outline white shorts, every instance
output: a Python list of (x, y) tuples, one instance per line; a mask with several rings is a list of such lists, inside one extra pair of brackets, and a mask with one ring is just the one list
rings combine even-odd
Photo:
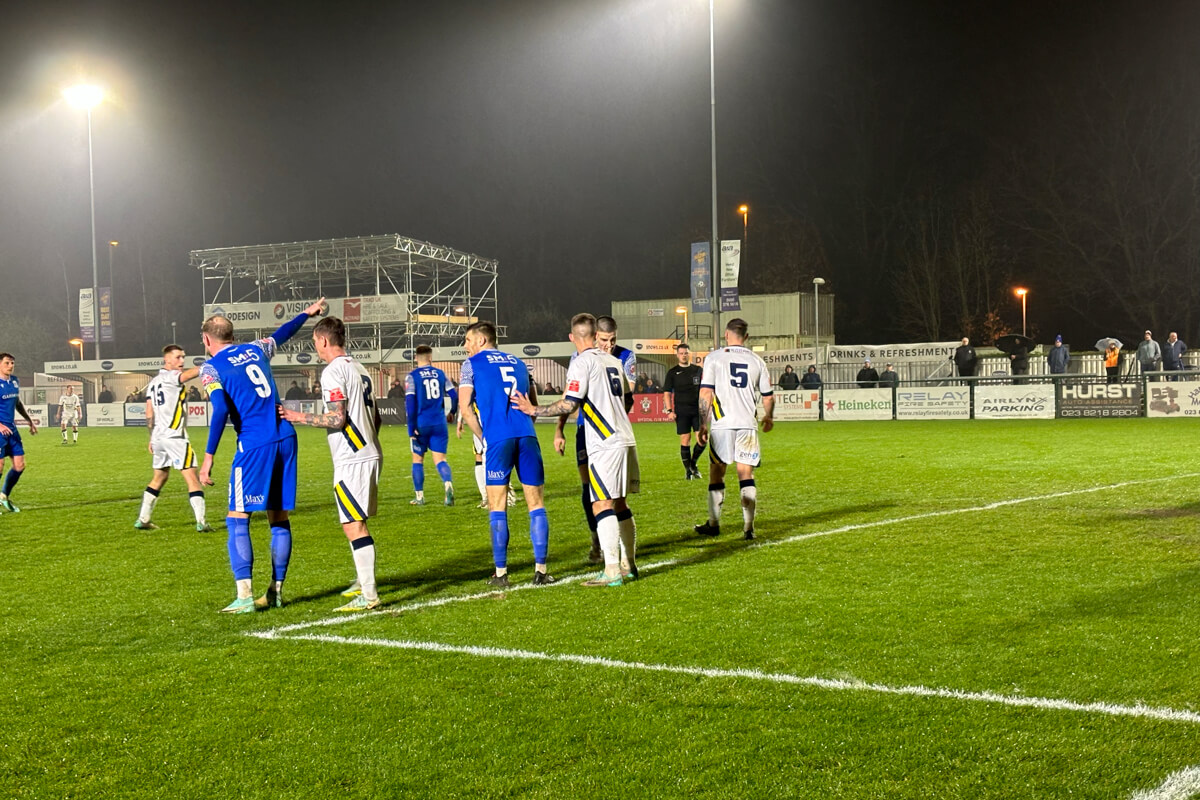
[(621, 498), (640, 492), (640, 472), (636, 447), (631, 446), (608, 448), (588, 453), (588, 479), (592, 501)]
[(68, 426), (77, 427), (79, 422), (80, 416), (81, 415), (77, 412), (70, 414), (63, 414), (61, 422), (61, 426), (64, 427)]
[(175, 437), (153, 437), (151, 441), (153, 448), (152, 466), (155, 470), (173, 468), (177, 470), (192, 469), (197, 466), (195, 453), (187, 438)]
[(377, 513), (378, 484), (381, 467), (381, 459), (334, 465), (334, 494), (341, 524), (359, 521), (363, 522)]
[(710, 451), (713, 457), (722, 464), (739, 463), (754, 467), (760, 464), (760, 450), (757, 427), (749, 429), (718, 429), (710, 431)]

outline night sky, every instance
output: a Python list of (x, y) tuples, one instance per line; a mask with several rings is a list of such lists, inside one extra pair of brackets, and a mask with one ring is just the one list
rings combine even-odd
[[(118, 339), (104, 355), (153, 353), (169, 336), (172, 319), (189, 332), (201, 322), (200, 280), (185, 262), (191, 249), (395, 232), (499, 259), (501, 318), (518, 338), (546, 338), (577, 310), (607, 311), (607, 300), (686, 295), (688, 243), (709, 236), (708, 3), (704, 0), (283, 4), (247, 3), (97, 3), (28, 3), (5, 9), (0, 58), (0, 348), (66, 359), (78, 289), (91, 284), (85, 116), (59, 100), (59, 89), (83, 76), (108, 86), (113, 98), (93, 112), (98, 241), (121, 240), (113, 256)], [(740, 202), (752, 206), (742, 291), (806, 291), (817, 274), (837, 296), (837, 340), (846, 343), (956, 339), (967, 331), (979, 341), (1021, 324), (1013, 286), (1028, 285), (1030, 331), (1047, 342), (1058, 331), (1082, 348), (1103, 334), (1136, 338), (1146, 326), (1200, 340), (1200, 47), (1200, 3), (802, 2), (798, 0), (717, 0), (718, 160), (722, 238), (741, 236)], [(522, 302), (517, 289), (535, 280), (546, 296)], [(101, 285), (107, 283), (108, 252), (100, 248)]]

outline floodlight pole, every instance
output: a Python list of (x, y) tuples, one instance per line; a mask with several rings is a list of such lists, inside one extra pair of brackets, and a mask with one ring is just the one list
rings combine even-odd
[(825, 283), (824, 279), (820, 277), (813, 278), (814, 294), (814, 364), (819, 364), (819, 286)]
[(710, 0), (710, 97), (711, 143), (712, 229), (711, 271), (713, 330), (713, 350), (720, 348), (720, 290), (721, 286), (720, 261), (720, 244), (718, 236), (717, 160), (716, 137), (715, 63), (715, 0)]
[(98, 361), (101, 357), (100, 340), (101, 340), (98, 295), (98, 263), (95, 210), (94, 172), (92, 122), (91, 108), (86, 108), (88, 135), (89, 188), (91, 223), (91, 242), (93, 283), (92, 306), (95, 357)]

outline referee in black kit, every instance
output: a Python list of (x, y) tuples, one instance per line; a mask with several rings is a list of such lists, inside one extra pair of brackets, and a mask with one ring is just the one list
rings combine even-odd
[(689, 344), (681, 343), (676, 348), (678, 363), (667, 372), (663, 387), (669, 406), (665, 409), (670, 418), (674, 419), (680, 439), (680, 455), (685, 468), (686, 480), (701, 479), (701, 474), (695, 462), (703, 452), (706, 446), (697, 442), (692, 450), (691, 442), (692, 433), (700, 430), (699, 395), (702, 373), (702, 367), (691, 363)]

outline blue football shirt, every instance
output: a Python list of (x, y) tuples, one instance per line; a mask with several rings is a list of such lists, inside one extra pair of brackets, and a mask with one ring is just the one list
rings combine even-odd
[(415, 427), (424, 430), (439, 425), (446, 426), (446, 411), (444, 400), (454, 386), (441, 369), (431, 366), (420, 366), (409, 373), (405, 380), (405, 394), (414, 396), (416, 401)]
[(10, 428), (15, 430), (15, 408), (20, 396), (20, 390), (18, 378), (14, 375), (7, 380), (0, 379), (0, 422)]
[(279, 418), (276, 408), (280, 401), (270, 366), (270, 358), (275, 349), (275, 340), (268, 338), (226, 347), (210, 358), (201, 368), (202, 383), (208, 396), (217, 391), (223, 391), (230, 418), (237, 434), (240, 449), (248, 450), (296, 436), (291, 422)]
[(528, 394), (529, 376), (527, 365), (513, 355), (494, 349), (485, 349), (465, 361), (462, 367), (460, 387), (473, 386), (473, 399), (477, 408), (481, 426), (489, 443), (535, 435), (533, 419), (512, 407), (510, 399), (514, 392)]

